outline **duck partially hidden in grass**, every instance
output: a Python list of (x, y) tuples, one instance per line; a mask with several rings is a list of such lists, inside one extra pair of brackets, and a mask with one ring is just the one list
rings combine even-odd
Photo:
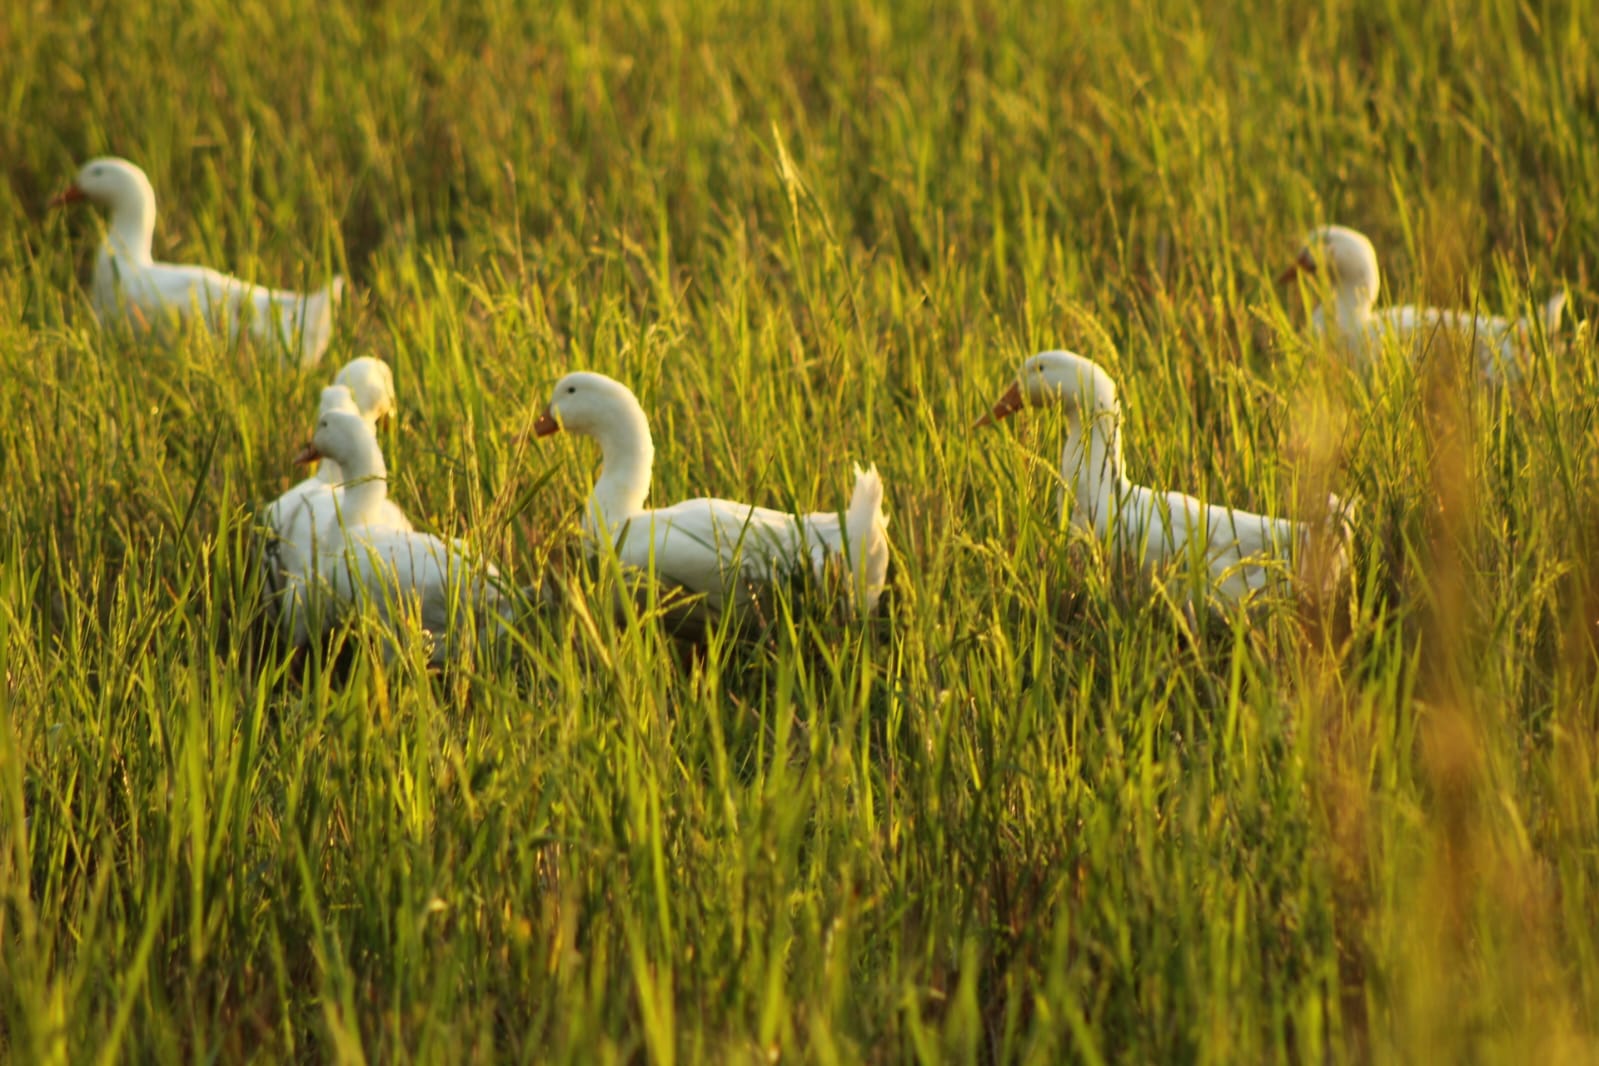
[(137, 336), (159, 335), (177, 324), (196, 319), (211, 331), (236, 341), (242, 328), (258, 346), (282, 352), (289, 361), (307, 367), (320, 361), (331, 340), (334, 308), (341, 297), (345, 281), (337, 276), (323, 289), (308, 294), (265, 288), (202, 266), (156, 262), (152, 253), (157, 204), (152, 186), (142, 170), (126, 160), (102, 156), (83, 165), (72, 184), (50, 202), (52, 207), (88, 200), (108, 212), (108, 233), (96, 256), (91, 293), (92, 306), (103, 325), (123, 320)]
[(1312, 313), (1312, 329), (1341, 347), (1362, 370), (1377, 362), (1386, 336), (1412, 356), (1437, 340), (1471, 344), (1479, 377), (1488, 382), (1519, 380), (1538, 328), (1548, 337), (1559, 329), (1567, 296), (1563, 290), (1543, 304), (1536, 321), (1527, 316), (1514, 321), (1502, 317), (1410, 305), (1376, 308), (1382, 278), (1372, 241), (1356, 230), (1331, 224), (1312, 231), (1296, 259), (1277, 280), (1286, 284), (1302, 272), (1326, 278), (1334, 296), (1331, 317), (1319, 305)]
[[(312, 441), (296, 456), (297, 463), (332, 459), (344, 478), (334, 511), (316, 530), (311, 562), (316, 576), (308, 594), (308, 612), (313, 630), (354, 611), (370, 608), (395, 630), (418, 625), (429, 640), (429, 661), (436, 666), (456, 656), (468, 631), (493, 639), (515, 612), (515, 596), (505, 589), (496, 567), (473, 556), (463, 544), (387, 524), (386, 469), (373, 424), (353, 410), (333, 410), (320, 413)], [(322, 593), (330, 594), (332, 602), (323, 602)]]
[[(1091, 360), (1065, 350), (1035, 354), (1024, 362), (1016, 379), (976, 426), (994, 425), (1027, 407), (1063, 405), (1067, 412), (1068, 430), (1061, 463), (1073, 527), (1096, 537), (1152, 575), (1176, 574), (1192, 588), (1206, 588), (1222, 605), (1241, 604), (1261, 590), (1297, 584), (1302, 591), (1326, 595), (1348, 573), (1347, 520), (1339, 497), (1328, 495), (1328, 516), (1324, 523), (1302, 523), (1204, 503), (1183, 493), (1158, 491), (1132, 483), (1126, 476), (1120, 432), (1122, 415), (1115, 385), (1107, 373)], [(1311, 547), (1317, 534), (1334, 538), (1323, 551)]]
[[(267, 506), (261, 514), (268, 540), (265, 553), (268, 586), (277, 594), (281, 626), (292, 644), (303, 644), (308, 636), (305, 609), (306, 586), (315, 576), (315, 537), (318, 531), (340, 515), (345, 474), (336, 460), (324, 456), (315, 474), (299, 482)], [(387, 364), (370, 357), (359, 357), (343, 367), (331, 385), (321, 391), (318, 416), (338, 411), (355, 414), (374, 427), (395, 410), (396, 398), (392, 373)], [(399, 531), (410, 531), (413, 527), (399, 507), (385, 497), (366, 516), (367, 524)]]
[(702, 595), (711, 609), (719, 611), (730, 604), (744, 605), (763, 587), (787, 581), (807, 565), (820, 580), (831, 563), (842, 561), (849, 576), (849, 597), (859, 611), (870, 612), (876, 607), (886, 583), (889, 554), (883, 484), (875, 468), (856, 468), (856, 484), (847, 512), (788, 513), (722, 499), (696, 497), (665, 508), (646, 509), (655, 452), (646, 415), (630, 389), (601, 373), (579, 372), (562, 377), (533, 429), (540, 438), (564, 430), (596, 439), (602, 451), (603, 468), (589, 498), (582, 526), (592, 548), (611, 545), (623, 566), (653, 574), (659, 579)]

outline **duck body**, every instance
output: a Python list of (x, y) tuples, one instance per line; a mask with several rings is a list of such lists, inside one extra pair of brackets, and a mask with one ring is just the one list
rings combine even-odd
[(104, 325), (121, 324), (139, 338), (163, 339), (181, 330), (186, 322), (199, 322), (210, 332), (237, 344), (242, 330), (259, 346), (286, 351), (301, 367), (317, 364), (331, 342), (334, 308), (342, 297), (343, 279), (336, 278), (322, 290), (308, 294), (265, 288), (202, 266), (146, 262), (119, 253), (108, 239), (97, 254), (90, 299), (97, 317)]
[[(1347, 548), (1340, 545), (1324, 574), (1308, 575), (1297, 565), (1309, 542), (1312, 525), (1204, 502), (1190, 495), (1137, 485), (1125, 476), (1120, 433), (1121, 411), (1114, 383), (1100, 366), (1072, 352), (1054, 351), (1036, 354), (1024, 363), (1015, 382), (978, 425), (993, 424), (1028, 406), (1064, 405), (1068, 413), (1068, 432), (1060, 460), (1072, 527), (1100, 539), (1116, 556), (1131, 559), (1147, 576), (1160, 577), (1175, 571), (1225, 604), (1240, 604), (1256, 593), (1314, 575), (1317, 590), (1340, 579), (1347, 569)], [(1329, 514), (1339, 517), (1344, 509), (1337, 497), (1329, 497)]]
[(647, 418), (630, 390), (607, 376), (584, 372), (564, 377), (534, 429), (541, 437), (562, 429), (595, 438), (602, 449), (603, 468), (587, 502), (582, 528), (593, 551), (601, 545), (614, 552), (621, 563), (703, 596), (712, 609), (746, 604), (759, 589), (791, 577), (804, 566), (820, 579), (833, 560), (844, 560), (851, 574), (851, 597), (866, 613), (876, 608), (886, 582), (889, 557), (883, 483), (876, 470), (856, 468), (856, 484), (847, 512), (790, 513), (719, 498), (694, 498), (664, 508), (646, 509), (654, 452)]
[(392, 629), (418, 627), (428, 639), (430, 664), (439, 665), (460, 655), (462, 631), (478, 632), (494, 616), (509, 621), (513, 604), (496, 567), (472, 555), (463, 544), (410, 530), (330, 524), (319, 533), (317, 543), (317, 572), (322, 588), (331, 593), (337, 614), (344, 615), (370, 609)]
[(1159, 491), (1125, 482), (1119, 493), (1089, 515), (1074, 503), (1073, 524), (1111, 542), (1116, 553), (1133, 559), (1151, 576), (1174, 565), (1202, 567), (1209, 585), (1223, 601), (1242, 602), (1252, 593), (1286, 582), (1292, 574), (1290, 558), (1308, 536), (1304, 524), (1213, 504), (1179, 492)]
[(157, 262), (152, 255), (156, 207), (154, 192), (142, 170), (127, 161), (108, 157), (90, 161), (81, 168), (75, 182), (53, 202), (59, 205), (87, 199), (108, 210), (107, 233), (96, 255), (90, 293), (93, 309), (103, 325), (121, 324), (139, 338), (164, 338), (192, 321), (233, 343), (245, 332), (257, 346), (281, 352), (292, 362), (306, 367), (319, 362), (331, 341), (334, 309), (342, 296), (344, 280), (335, 276), (325, 288), (309, 293), (270, 289), (203, 266)]
[[(1348, 353), (1355, 366), (1367, 371), (1379, 361), (1386, 343), (1413, 354), (1424, 352), (1439, 339), (1470, 343), (1477, 376), (1485, 382), (1514, 381), (1523, 377), (1522, 367), (1531, 354), (1535, 327), (1529, 317), (1512, 321), (1503, 317), (1436, 308), (1405, 305), (1371, 310), (1362, 316), (1328, 316), (1322, 307), (1312, 310), (1312, 332)], [(1546, 335), (1559, 327), (1566, 298), (1562, 293), (1546, 302), (1539, 317)]]
[[(814, 576), (821, 580), (831, 559), (845, 556), (851, 522), (834, 512), (790, 513), (719, 498), (693, 498), (665, 508), (641, 510), (619, 523), (601, 523), (592, 509), (583, 529), (592, 542), (609, 542), (623, 565), (656, 572), (669, 581), (705, 595), (713, 610), (748, 600), (751, 590), (791, 578), (799, 566), (808, 564)], [(857, 486), (848, 512), (855, 517), (856, 544), (867, 544), (864, 572), (867, 612), (874, 610), (886, 578), (887, 556), (882, 482), (875, 469), (856, 468)]]

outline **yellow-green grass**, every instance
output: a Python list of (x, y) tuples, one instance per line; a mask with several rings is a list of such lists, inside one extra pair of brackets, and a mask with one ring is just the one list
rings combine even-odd
[[(1599, 7), (1577, 0), (1023, 3), (263, 3), (23, 2), (0, 6), (0, 668), (0, 1055), (19, 1062), (196, 1061), (1586, 1061), (1599, 1054), (1599, 604), (1595, 341), (1581, 329), (1536, 352), (1526, 386), (1493, 396), (1469, 382), (1458, 354), (1360, 382), (1302, 336), (1301, 294), (1271, 284), (1315, 222), (1354, 224), (1378, 243), (1390, 298), (1522, 311), (1562, 282), (1587, 316), (1599, 245)], [(722, 630), (688, 654), (654, 627), (560, 609), (524, 625), (518, 665), (479, 662), (430, 678), (415, 657), (388, 669), (364, 633), (299, 659), (265, 641), (249, 513), (298, 477), (289, 461), (338, 362), (367, 352), (394, 364), (402, 417), (384, 437), (394, 495), (425, 529), (468, 537), (524, 585), (579, 557), (575, 521), (597, 460), (588, 441), (521, 439), (558, 375), (592, 367), (635, 387), (657, 431), (657, 501), (706, 492), (780, 506), (841, 508), (854, 461), (875, 461), (887, 481), (896, 555), (884, 616), (863, 627), (812, 601), (786, 602), (756, 643)], [(1350, 602), (1322, 615), (1283, 604), (1234, 620), (1196, 618), (1099, 559), (1055, 511), (1059, 417), (1032, 414), (1001, 430), (969, 429), (1026, 354), (1052, 346), (1090, 354), (1120, 380), (1133, 477), (1258, 510), (1297, 514), (1326, 487), (1363, 501)], [(95, 214), (44, 211), (84, 158), (109, 151), (145, 166), (161, 200), (156, 253), (306, 288), (339, 271), (353, 283), (325, 369), (293, 373), (200, 335), (157, 349), (98, 332), (84, 292)]]

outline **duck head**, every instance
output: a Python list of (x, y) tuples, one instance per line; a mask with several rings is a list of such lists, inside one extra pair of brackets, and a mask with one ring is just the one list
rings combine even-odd
[(1023, 363), (1012, 384), (974, 428), (993, 425), (1014, 415), (1023, 408), (1063, 404), (1074, 409), (1074, 414), (1086, 406), (1097, 412), (1114, 410), (1117, 405), (1116, 389), (1105, 371), (1089, 359), (1068, 351), (1050, 351), (1034, 355)]
[(341, 386), (348, 390), (360, 414), (370, 422), (378, 424), (395, 413), (397, 405), (393, 374), (388, 364), (373, 357), (361, 356), (346, 364), (335, 378), (335, 386)]
[(1376, 252), (1370, 240), (1360, 232), (1343, 226), (1329, 225), (1312, 231), (1295, 260), (1278, 278), (1278, 283), (1287, 283), (1302, 272), (1324, 277), (1341, 299), (1354, 299), (1368, 304), (1375, 300), (1380, 286), (1380, 274)]
[(603, 436), (606, 430), (617, 423), (642, 418), (642, 409), (633, 393), (625, 386), (611, 378), (592, 372), (578, 372), (567, 375), (557, 382), (549, 402), (534, 424), (533, 431), (536, 436), (545, 437), (562, 430), (595, 437)]
[[(295, 463), (301, 465), (325, 458), (334, 461), (342, 467), (351, 467), (355, 459), (376, 446), (375, 430), (354, 407), (353, 398), (347, 408), (324, 410), (320, 413), (311, 442), (304, 446), (295, 459)], [(341, 392), (348, 396), (348, 390), (337, 385), (323, 391), (325, 400), (328, 393)]]
[(81, 167), (72, 184), (50, 201), (50, 206), (56, 207), (87, 200), (115, 214), (121, 209), (136, 209), (155, 202), (153, 189), (144, 173), (140, 168), (126, 160), (114, 157), (101, 157), (90, 161)]

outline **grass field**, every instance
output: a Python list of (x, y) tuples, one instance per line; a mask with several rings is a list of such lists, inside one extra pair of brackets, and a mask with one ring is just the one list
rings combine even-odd
[[(17, 1061), (1582, 1062), (1599, 1056), (1599, 497), (1594, 436), (1599, 354), (1585, 327), (1537, 355), (1525, 386), (1494, 396), (1445, 359), (1360, 382), (1305, 338), (1300, 294), (1271, 283), (1318, 221), (1359, 226), (1383, 252), (1388, 298), (1519, 311), (1563, 282), (1580, 320), (1599, 302), (1599, 6), (1582, 0), (1039, 3), (662, 0), (661, 4), (24, 1), (0, 6), (0, 700), (0, 1057)], [(363, 352), (393, 363), (402, 417), (384, 437), (393, 494), (424, 528), (467, 537), (526, 584), (581, 557), (575, 526), (598, 456), (586, 440), (521, 441), (557, 376), (596, 368), (636, 388), (656, 428), (656, 501), (709, 492), (781, 506), (842, 507), (855, 460), (884, 471), (896, 550), (883, 617), (861, 626), (812, 601), (786, 603), (764, 641), (718, 632), (697, 655), (602, 612), (555, 611), (523, 629), (523, 665), (474, 664), (438, 678), (409, 661), (387, 670), (360, 632), (349, 638), (347, 672), (264, 645), (250, 513), (298, 477), (290, 462), (336, 365)], [(1355, 589), (1325, 617), (1287, 605), (1198, 625), (1069, 534), (1054, 505), (1061, 418), (1036, 414), (998, 431), (969, 429), (1028, 353), (1058, 346), (1095, 357), (1121, 382), (1132, 476), (1258, 510), (1287, 512), (1325, 486), (1362, 498)], [(147, 349), (97, 331), (83, 286), (98, 231), (95, 213), (44, 210), (85, 158), (107, 152), (142, 164), (161, 198), (156, 254), (305, 288), (344, 272), (352, 286), (326, 367), (302, 375), (202, 336)]]

